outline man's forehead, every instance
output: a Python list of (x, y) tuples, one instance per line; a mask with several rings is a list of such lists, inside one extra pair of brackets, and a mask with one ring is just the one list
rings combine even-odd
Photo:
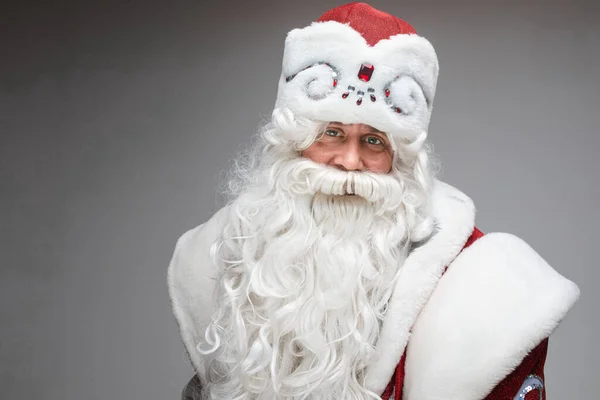
[(336, 121), (332, 121), (328, 124), (341, 127), (348, 128), (357, 128), (361, 130), (377, 133), (386, 133), (384, 132), (379, 130), (369, 125), (360, 123), (355, 123), (347, 124), (340, 122)]

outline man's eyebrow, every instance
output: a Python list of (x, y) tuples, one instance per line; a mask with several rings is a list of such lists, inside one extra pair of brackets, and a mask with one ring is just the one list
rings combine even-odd
[(386, 133), (375, 128), (371, 126), (369, 126), (369, 131), (372, 133), (384, 134), (385, 135)]

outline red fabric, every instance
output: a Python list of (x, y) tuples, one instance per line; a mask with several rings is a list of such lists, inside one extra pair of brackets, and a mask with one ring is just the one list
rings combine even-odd
[[(548, 339), (546, 338), (531, 352), (524, 358), (520, 365), (495, 387), (492, 392), (482, 400), (513, 400), (521, 387), (527, 376), (531, 374), (536, 375), (544, 381), (544, 367), (548, 345)], [(403, 386), (405, 375), (405, 368), (406, 350), (398, 364), (390, 382), (381, 396), (382, 400), (388, 400), (393, 393), (395, 399), (402, 399)], [(469, 247), (478, 239), (484, 236), (483, 232), (475, 227), (471, 235), (462, 249)], [(539, 391), (535, 390), (526, 395), (525, 400), (539, 400)], [(547, 399), (544, 385), (543, 396), (543, 400)]]
[(400, 400), (402, 399), (402, 393), (403, 385), (405, 374), (405, 368), (406, 352), (404, 352), (389, 383), (385, 390), (381, 396), (382, 400), (389, 400), (393, 393), (395, 394), (394, 398)]
[[(519, 390), (527, 376), (531, 374), (536, 375), (544, 381), (544, 366), (547, 353), (548, 343), (548, 338), (546, 338), (531, 352), (525, 358), (518, 367), (496, 386), (493, 390), (484, 400), (512, 400)], [(534, 390), (526, 395), (525, 400), (539, 400), (539, 390)], [(545, 384), (544, 386), (542, 399), (546, 399)]]
[(484, 236), (484, 233), (481, 231), (476, 227), (474, 227), (474, 229), (471, 235), (468, 239), (463, 248), (463, 250), (468, 247), (472, 245), (476, 240)]
[(317, 22), (334, 21), (346, 24), (347, 23), (355, 30), (361, 34), (369, 45), (373, 46), (381, 40), (385, 39), (398, 34), (416, 34), (415, 29), (408, 23), (396, 17), (378, 10), (365, 3), (349, 3), (325, 12), (318, 20)]
[[(527, 377), (531, 374), (536, 375), (544, 381), (544, 366), (547, 353), (548, 343), (547, 337), (531, 352), (523, 360), (520, 365), (494, 388), (490, 394), (482, 400), (513, 400)], [(405, 365), (406, 351), (402, 357), (390, 382), (381, 397), (384, 400), (388, 400), (395, 390), (395, 399), (402, 399), (403, 386), (405, 375)], [(534, 390), (526, 395), (525, 400), (539, 400), (539, 390)], [(544, 386), (542, 399), (546, 400), (546, 387)]]
[(401, 358), (401, 359), (396, 369), (395, 376), (396, 374), (394, 393), (396, 393), (395, 399), (402, 400), (403, 385), (405, 377), (405, 368), (406, 354), (406, 350)]
[[(382, 394), (381, 397), (382, 400), (389, 400), (391, 396), (394, 392), (395, 386), (396, 381), (397, 383), (396, 375), (398, 368), (398, 366), (386, 388)], [(405, 359), (404, 355), (403, 353), (402, 359)]]

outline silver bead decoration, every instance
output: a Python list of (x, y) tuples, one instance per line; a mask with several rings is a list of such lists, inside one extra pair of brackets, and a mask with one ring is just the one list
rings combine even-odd
[(542, 400), (543, 396), (543, 389), (544, 385), (542, 380), (539, 376), (533, 375), (529, 375), (525, 380), (522, 385), (519, 391), (513, 400), (524, 400), (527, 394), (535, 390), (539, 390), (539, 399)]

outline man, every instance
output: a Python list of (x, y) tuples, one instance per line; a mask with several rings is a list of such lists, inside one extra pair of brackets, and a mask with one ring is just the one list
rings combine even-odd
[(406, 22), (357, 2), (332, 9), (307, 28), (292, 30), (287, 37), (276, 105), (271, 122), (264, 128), (256, 150), (237, 169), (229, 185), (233, 188), (232, 202), (204, 224), (184, 234), (178, 242), (169, 270), (169, 286), (173, 307), (185, 345), (197, 374), (184, 394), (188, 398), (233, 399), (453, 399), (460, 400), (545, 398), (543, 369), (549, 336), (580, 295), (576, 286), (556, 272), (524, 242), (512, 235), (497, 233), (484, 235), (474, 227), (474, 207), (470, 199), (458, 190), (433, 178), (426, 142), (439, 65), (433, 47)]

